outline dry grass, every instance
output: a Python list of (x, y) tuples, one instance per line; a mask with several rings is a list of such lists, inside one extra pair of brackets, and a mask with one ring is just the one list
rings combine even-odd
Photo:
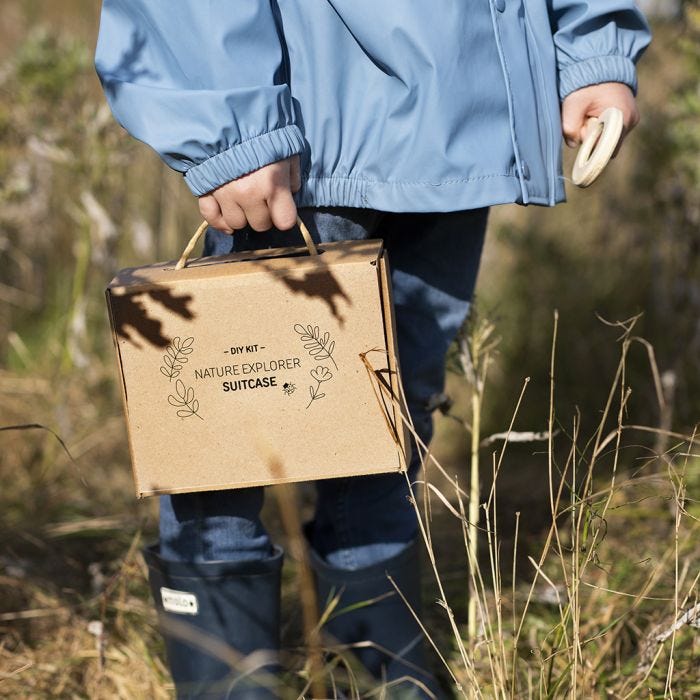
[[(554, 381), (549, 447), (538, 456), (549, 481), (551, 523), (541, 539), (520, 543), (516, 527), (529, 513), (518, 513), (514, 522), (504, 522), (498, 511), (499, 484), (516, 465), (509, 460), (507, 438), (500, 449), (480, 451), (481, 468), (492, 472), (479, 509), (478, 539), (487, 546), (475, 561), (470, 539), (468, 498), (455, 475), (428, 456), (429, 500), (416, 511), (422, 522), (433, 581), (425, 584), (438, 606), (426, 612), (425, 628), (444, 660), (444, 674), (465, 697), (691, 697), (699, 691), (696, 672), (699, 557), (697, 503), (687, 494), (700, 483), (700, 463), (694, 435), (670, 435), (672, 443), (662, 454), (633, 440), (645, 430), (628, 424), (624, 409), (629, 394), (623, 367), (634, 340), (629, 326), (620, 344), (620, 364), (596, 433), (584, 441), (573, 415), (569, 431), (562, 425), (556, 434)], [(74, 465), (47, 433), (4, 435), (4, 455), (12, 454), (17, 477), (2, 495), (8, 526), (3, 536), (0, 686), (7, 697), (167, 697), (167, 678), (139, 551), (141, 527), (152, 513), (138, 515), (130, 500), (130, 483), (122, 467), (111, 481), (101, 470), (103, 497), (121, 495), (122, 507), (99, 509), (92, 498), (95, 483), (82, 454), (77, 459), (88, 485), (83, 486)], [(444, 578), (434, 544), (437, 537), (450, 544), (451, 558), (463, 560), (460, 586)], [(301, 692), (308, 678), (305, 654), (290, 649), (289, 698)], [(344, 667), (345, 652), (336, 648), (321, 672), (340, 688), (352, 683)], [(470, 580), (476, 614), (474, 624), (468, 627), (467, 588)], [(503, 540), (514, 541), (512, 561), (503, 560)], [(284, 597), (293, 605), (295, 569)], [(521, 571), (522, 545), (532, 553)], [(513, 397), (517, 406), (526, 398), (526, 387)], [(29, 500), (28, 493), (45, 502), (43, 510)], [(38, 454), (36, 473), (26, 469)], [(515, 414), (505, 437), (518, 422)], [(68, 505), (85, 511), (67, 513)], [(453, 547), (463, 542), (461, 556)]]
[[(479, 457), (472, 451), (472, 487), (468, 495), (423, 444), (424, 474), (419, 483), (427, 486), (425, 504), (415, 505), (433, 574), (436, 603), (443, 610), (442, 628), (452, 630), (453, 654), (448, 658), (438, 636), (427, 633), (459, 695), (469, 698), (612, 697), (694, 697), (700, 690), (696, 664), (700, 618), (700, 548), (698, 544), (698, 502), (688, 495), (689, 485), (700, 484), (700, 466), (696, 434), (683, 435), (628, 423), (626, 410), (631, 388), (625, 379), (629, 350), (641, 343), (649, 359), (651, 380), (661, 383), (649, 344), (633, 335), (636, 317), (620, 324), (620, 360), (595, 432), (585, 440), (580, 431), (580, 417), (574, 414), (568, 431), (555, 414), (557, 317), (556, 313), (550, 371), (550, 406), (547, 449), (541, 456), (549, 488), (550, 525), (536, 556), (529, 555), (525, 572), (518, 569), (518, 528), (522, 513), (515, 517), (511, 566), (502, 557), (503, 534), (498, 511), (498, 486), (512, 466), (505, 454), (528, 386), (526, 379), (501, 448), (491, 453), (491, 486), (483, 503), (478, 483)], [(453, 542), (460, 529), (463, 537), (464, 585), (470, 592), (466, 619), (459, 625), (436, 558), (431, 523), (441, 509), (453, 518)], [(489, 322), (476, 324), (459, 352), (473, 392), (470, 445), (479, 444), (481, 436), (476, 432), (487, 370), (495, 346)], [(630, 441), (641, 433), (672, 439), (672, 445), (662, 451)], [(486, 540), (486, 556), (479, 560), (476, 540)], [(640, 453), (629, 468), (629, 450)]]

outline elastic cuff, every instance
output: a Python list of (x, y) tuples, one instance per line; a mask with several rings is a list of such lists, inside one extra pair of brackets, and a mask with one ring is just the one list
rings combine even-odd
[(637, 89), (637, 81), (635, 65), (629, 58), (617, 55), (595, 57), (572, 64), (561, 70), (559, 74), (559, 94), (561, 100), (576, 90), (592, 85), (609, 82), (617, 82), (627, 84), (636, 96)]
[(305, 142), (301, 130), (295, 125), (289, 125), (254, 137), (233, 146), (227, 150), (211, 157), (199, 164), (190, 168), (185, 174), (185, 181), (195, 196), (206, 194), (226, 183), (269, 164), (300, 153), (304, 150)]
[(158, 543), (143, 548), (143, 553), (147, 566), (171, 578), (192, 578), (201, 579), (222, 578), (232, 576), (254, 576), (276, 574), (282, 569), (284, 553), (281, 547), (275, 546), (271, 557), (263, 560), (234, 561), (186, 562), (165, 559), (160, 556)]

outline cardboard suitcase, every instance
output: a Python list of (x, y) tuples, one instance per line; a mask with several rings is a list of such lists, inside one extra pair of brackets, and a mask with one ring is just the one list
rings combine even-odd
[(270, 249), (196, 259), (184, 264), (203, 225), (178, 263), (163, 263), (121, 270), (107, 288), (106, 293), (121, 382), (137, 496), (221, 489), (405, 470), (409, 441), (394, 398), (399, 396), (398, 360), (387, 255), (381, 240), (357, 240), (324, 244), (317, 249), (302, 224), (306, 247)]

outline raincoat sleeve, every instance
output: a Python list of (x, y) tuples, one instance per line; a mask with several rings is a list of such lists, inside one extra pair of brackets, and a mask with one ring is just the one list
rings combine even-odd
[(559, 81), (559, 93), (562, 100), (571, 92), (586, 86), (606, 82), (619, 82), (627, 84), (636, 95), (637, 83), (635, 64), (650, 41), (651, 36), (648, 24), (633, 0), (547, 0), (555, 47)]
[(302, 152), (305, 140), (295, 120), (294, 106), (286, 79), (285, 51), (270, 0), (209, 0), (104, 0), (95, 60), (96, 69), (115, 117), (133, 136), (151, 146), (170, 167), (182, 172), (194, 195), (203, 195), (223, 184), (263, 166)]

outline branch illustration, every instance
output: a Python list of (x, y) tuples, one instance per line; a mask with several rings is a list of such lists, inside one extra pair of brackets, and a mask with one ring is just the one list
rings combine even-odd
[(178, 379), (175, 385), (176, 395), (170, 394), (168, 397), (169, 404), (177, 408), (177, 415), (182, 418), (186, 418), (195, 415), (201, 420), (205, 420), (198, 414), (199, 406), (199, 401), (194, 398), (194, 389), (190, 387), (186, 387), (182, 381)]
[(300, 336), (305, 348), (313, 358), (320, 362), (329, 358), (337, 370), (338, 367), (332, 355), (335, 347), (335, 340), (331, 341), (329, 333), (325, 332), (322, 336), (318, 326), (295, 324), (294, 329)]
[(188, 362), (188, 357), (193, 351), (192, 345), (194, 341), (194, 337), (185, 338), (183, 341), (179, 336), (172, 339), (171, 344), (167, 346), (166, 351), (167, 354), (163, 356), (163, 364), (160, 368), (160, 372), (171, 381), (179, 376), (183, 365)]

